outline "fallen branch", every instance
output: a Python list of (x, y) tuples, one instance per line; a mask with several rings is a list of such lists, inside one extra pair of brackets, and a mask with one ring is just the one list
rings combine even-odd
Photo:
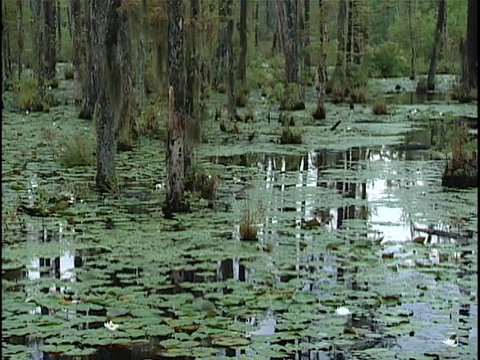
[(435, 235), (443, 237), (445, 237), (453, 239), (464, 239), (468, 237), (468, 236), (457, 233), (454, 233), (442, 230), (421, 228), (414, 227), (414, 230), (420, 232), (426, 233), (430, 235)]

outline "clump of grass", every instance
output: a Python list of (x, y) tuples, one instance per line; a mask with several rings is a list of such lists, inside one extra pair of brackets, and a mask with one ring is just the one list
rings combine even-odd
[(388, 112), (387, 104), (385, 100), (381, 99), (382, 100), (377, 100), (374, 104), (372, 109), (372, 113), (375, 115), (386, 115)]
[(216, 175), (209, 175), (202, 169), (195, 165), (194, 165), (189, 168), (187, 175), (186, 173), (185, 182), (185, 190), (195, 192), (199, 194), (201, 198), (209, 200), (214, 200), (216, 196), (216, 191), (218, 188), (219, 180)]
[(159, 131), (160, 127), (159, 114), (158, 109), (154, 107), (149, 107), (141, 111), (140, 115), (135, 117), (134, 122), (133, 132), (135, 137), (144, 136), (151, 136)]
[(364, 87), (360, 87), (360, 88), (355, 89), (350, 96), (351, 96), (351, 100), (355, 103), (360, 103), (365, 104), (367, 99), (366, 89)]
[(35, 111), (46, 111), (48, 108), (44, 102), (38, 90), (39, 87), (37, 79), (30, 77), (23, 77), (20, 81), (18, 87), (18, 105), (22, 110)]
[(235, 102), (237, 107), (244, 107), (247, 105), (248, 101), (248, 97), (245, 91), (239, 91), (236, 95)]
[(74, 78), (74, 67), (71, 65), (64, 67), (64, 76), (65, 80), (70, 80)]
[(465, 126), (455, 126), (451, 133), (449, 141), (450, 142), (449, 146), (451, 155), (445, 167), (442, 177), (442, 186), (450, 187), (463, 188), (475, 187), (478, 186), (477, 181), (478, 164), (477, 161), (477, 150), (476, 141), (472, 141), (469, 137), (468, 128)]
[(64, 167), (71, 167), (92, 165), (95, 163), (94, 150), (94, 142), (88, 139), (84, 136), (80, 134), (75, 134), (72, 139), (69, 139), (66, 143), (63, 153), (60, 155), (59, 160)]
[(340, 85), (334, 85), (332, 88), (332, 102), (335, 103), (339, 103), (343, 101), (347, 91), (345, 87)]
[(243, 241), (253, 241), (257, 240), (257, 230), (255, 226), (255, 215), (247, 206), (247, 208), (242, 219), (239, 227), (240, 239)]
[(301, 144), (302, 142), (302, 134), (298, 131), (292, 131), (288, 126), (283, 128), (282, 133), (280, 139), (280, 143), (283, 144)]

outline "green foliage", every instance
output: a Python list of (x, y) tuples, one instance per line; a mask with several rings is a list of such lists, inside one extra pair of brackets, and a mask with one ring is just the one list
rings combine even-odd
[(23, 76), (20, 80), (18, 87), (18, 105), (22, 110), (37, 111), (43, 111), (47, 109), (44, 106), (44, 102), (41, 96), (38, 91), (39, 87), (37, 79), (32, 77)]
[(403, 51), (395, 42), (387, 41), (374, 48), (366, 55), (365, 62), (369, 64), (370, 68), (370, 75), (377, 77), (393, 77), (406, 75), (408, 70), (408, 64)]
[(74, 69), (73, 65), (69, 65), (64, 68), (64, 77), (66, 80), (70, 80), (74, 78)]
[(385, 100), (383, 99), (378, 99), (374, 104), (372, 109), (372, 113), (375, 115), (386, 115), (388, 112), (387, 104)]
[(280, 138), (280, 143), (283, 144), (301, 144), (302, 142), (302, 133), (298, 130), (291, 130), (290, 126), (285, 126), (282, 130), (282, 132)]
[(462, 188), (467, 187), (477, 187), (477, 174), (478, 170), (477, 159), (477, 142), (470, 137), (469, 134), (468, 127), (462, 124), (452, 124), (450, 121), (449, 131), (447, 132), (448, 154), (449, 157), (445, 167), (442, 179), (442, 185)]
[(197, 165), (192, 165), (194, 166), (190, 166), (185, 176), (185, 191), (192, 191), (197, 193), (203, 198), (209, 200), (213, 200), (216, 195), (216, 191), (218, 187), (219, 183), (218, 177), (215, 175), (208, 175), (203, 168)]
[(247, 205), (247, 207), (240, 223), (239, 229), (240, 235), (240, 239), (244, 241), (253, 241), (257, 240), (257, 230), (255, 225), (256, 219), (255, 213)]
[(94, 149), (94, 142), (88, 139), (82, 134), (76, 133), (66, 142), (64, 150), (59, 159), (62, 165), (67, 167), (86, 166), (95, 164)]
[(274, 94), (275, 99), (279, 102), (279, 106), (280, 110), (301, 110), (305, 109), (303, 89), (300, 84), (294, 83), (290, 83), (286, 85), (279, 83), (275, 85)]

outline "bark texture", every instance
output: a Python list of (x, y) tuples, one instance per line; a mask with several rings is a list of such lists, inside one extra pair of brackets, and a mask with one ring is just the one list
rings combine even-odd
[(442, 40), (446, 23), (446, 0), (438, 0), (438, 10), (436, 27), (435, 34), (434, 44), (432, 54), (430, 60), (429, 69), (427, 79), (427, 90), (435, 90), (435, 81), (436, 69), (439, 58)]
[(317, 70), (317, 99), (316, 110), (313, 115), (314, 118), (318, 120), (325, 119), (326, 115), (325, 107), (324, 103), (326, 95), (326, 90), (327, 76), (326, 65), (328, 38), (327, 26), (326, 26), (324, 5), (322, 1), (323, 0), (319, 0), (320, 26), (319, 24), (321, 46), (320, 47), (320, 56), (318, 65)]
[(246, 77), (246, 70), (247, 48), (247, 0), (240, 0), (240, 20), (239, 24), (240, 44), (240, 51), (238, 65), (238, 73), (237, 78), (243, 86), (245, 85)]
[(281, 41), (285, 57), (285, 63), (286, 79), (287, 83), (298, 83), (298, 50), (297, 27), (297, 4), (296, 0), (286, 0), (277, 3), (277, 13), (278, 21), (281, 31)]
[(184, 183), (185, 179), (184, 168), (185, 144), (185, 99), (184, 52), (183, 48), (184, 38), (184, 28), (183, 19), (184, 9), (183, 0), (167, 0), (168, 18), (168, 42), (169, 64), (169, 113), (167, 143), (167, 168), (166, 201), (163, 210), (166, 217), (170, 217), (174, 212), (184, 212), (189, 210), (189, 206), (184, 197)]
[(93, 16), (90, 29), (90, 37), (92, 41), (92, 52), (91, 56), (93, 71), (92, 83), (99, 100), (95, 103), (95, 118), (97, 137), (96, 159), (97, 161), (96, 184), (100, 191), (111, 190), (115, 184), (116, 126), (117, 122), (115, 118), (114, 103), (117, 96), (116, 88), (121, 88), (118, 83), (120, 69), (117, 50), (119, 43), (118, 29), (120, 28), (120, 22), (117, 10), (122, 0), (93, 0), (87, 3), (87, 15)]
[(477, 0), (468, 0), (467, 30), (467, 36), (463, 50), (464, 54), (462, 64), (462, 90), (468, 93), (473, 90), (478, 88), (477, 78), (478, 74), (477, 34), (477, 13), (478, 7)]

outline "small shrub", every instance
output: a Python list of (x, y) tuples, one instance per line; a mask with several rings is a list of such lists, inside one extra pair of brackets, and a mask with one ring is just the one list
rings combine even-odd
[(354, 103), (358, 103), (365, 104), (367, 99), (366, 89), (363, 87), (362, 87), (355, 89), (351, 94), (351, 99)]
[(408, 68), (408, 63), (400, 46), (396, 43), (388, 41), (374, 48), (365, 56), (364, 63), (370, 64), (372, 75), (382, 77), (392, 77), (404, 75)]
[(339, 103), (343, 101), (345, 96), (347, 92), (345, 87), (340, 85), (334, 85), (332, 89), (332, 102), (335, 103)]
[(239, 91), (236, 95), (235, 102), (237, 107), (245, 107), (247, 104), (248, 100), (248, 96), (243, 91)]
[(89, 140), (84, 136), (80, 134), (75, 134), (72, 139), (69, 139), (66, 144), (64, 150), (59, 159), (62, 165), (68, 167), (83, 166), (92, 165), (95, 163), (94, 150), (94, 142)]
[(38, 83), (37, 79), (29, 77), (23, 77), (20, 81), (18, 88), (18, 105), (22, 110), (35, 111), (45, 111), (47, 108), (44, 103), (43, 100), (38, 92)]
[(372, 109), (372, 113), (375, 115), (386, 115), (388, 112), (387, 105), (384, 99), (381, 100), (377, 100), (374, 104)]
[(288, 127), (284, 127), (280, 138), (280, 143), (283, 144), (301, 144), (302, 142), (302, 134), (298, 131), (293, 131)]
[(476, 140), (471, 140), (469, 136), (468, 127), (464, 125), (453, 125), (449, 133), (448, 145), (450, 156), (445, 167), (442, 179), (442, 186), (460, 188), (477, 187), (477, 174), (478, 170), (477, 155), (477, 149)]
[(243, 241), (253, 241), (257, 240), (257, 230), (255, 226), (255, 216), (250, 209), (247, 208), (240, 224), (239, 229), (240, 235), (240, 239)]
[(202, 169), (195, 165), (190, 167), (186, 175), (185, 180), (185, 190), (194, 192), (199, 193), (200, 197), (209, 200), (215, 199), (216, 193), (218, 186), (219, 181), (217, 176), (213, 175), (209, 175)]
[(71, 65), (70, 65), (64, 68), (64, 76), (65, 80), (70, 80), (74, 78), (74, 67)]

